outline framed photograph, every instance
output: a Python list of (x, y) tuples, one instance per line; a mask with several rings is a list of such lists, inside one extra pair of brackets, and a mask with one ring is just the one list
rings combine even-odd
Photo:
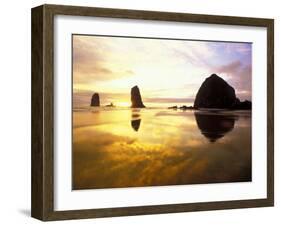
[(274, 20), (270, 19), (176, 13), (52, 5), (43, 5), (32, 9), (32, 216), (43, 221), (149, 214), (273, 206), (274, 200)]

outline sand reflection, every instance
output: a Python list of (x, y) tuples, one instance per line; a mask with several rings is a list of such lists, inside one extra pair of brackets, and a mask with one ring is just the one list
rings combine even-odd
[(195, 116), (198, 127), (201, 131), (201, 132), (210, 142), (214, 142), (221, 138), (227, 133), (234, 129), (235, 122), (238, 118), (239, 117), (234, 115), (228, 114), (223, 114), (211, 111), (212, 112), (194, 112)]
[(131, 125), (131, 126), (134, 130), (135, 131), (137, 132), (139, 130), (141, 122), (141, 110), (139, 109), (132, 109)]
[[(217, 117), (196, 113), (190, 111), (182, 112), (154, 109), (146, 109), (139, 111), (128, 110), (102, 110), (97, 114), (85, 112), (75, 112), (73, 118), (73, 189), (111, 188), (126, 187), (171, 185), (228, 182), (251, 181), (251, 117), (247, 114), (241, 117), (221, 115)], [(210, 141), (216, 141), (211, 144)]]

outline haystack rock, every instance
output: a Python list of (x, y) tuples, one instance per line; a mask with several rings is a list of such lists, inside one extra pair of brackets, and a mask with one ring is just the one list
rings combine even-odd
[(196, 108), (235, 108), (236, 105), (241, 102), (240, 101), (236, 96), (234, 88), (232, 87), (225, 81), (221, 78), (215, 74), (212, 74), (211, 76), (205, 79), (205, 80), (200, 87), (195, 99), (194, 106)]
[(143, 104), (140, 92), (138, 86), (134, 86), (131, 90), (131, 103), (132, 103), (131, 107), (134, 108), (145, 108), (144, 104)]
[(91, 100), (91, 106), (100, 106), (100, 102), (99, 95), (98, 93), (94, 93)]

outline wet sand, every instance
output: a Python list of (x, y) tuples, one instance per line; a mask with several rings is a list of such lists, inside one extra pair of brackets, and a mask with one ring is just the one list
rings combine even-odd
[(154, 109), (106, 108), (93, 108), (75, 109), (73, 113), (73, 182), (73, 189), (87, 189), (133, 187), (194, 184), (251, 181), (251, 111), (196, 111), (190, 110), (184, 111), (160, 108)]

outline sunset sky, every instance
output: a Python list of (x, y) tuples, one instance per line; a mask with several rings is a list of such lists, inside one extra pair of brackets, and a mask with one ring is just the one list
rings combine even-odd
[(138, 84), (145, 105), (152, 106), (179, 104), (193, 105), (194, 98), (200, 86), (205, 79), (213, 73), (215, 73), (227, 81), (236, 90), (236, 94), (240, 100), (251, 99), (252, 48), (250, 43), (211, 42), (203, 41), (172, 40), (158, 39), (129, 38), (73, 35), (73, 95), (74, 105), (89, 105), (91, 96), (95, 92), (100, 93), (101, 105), (105, 105), (111, 102), (118, 106), (130, 106), (130, 88)]

